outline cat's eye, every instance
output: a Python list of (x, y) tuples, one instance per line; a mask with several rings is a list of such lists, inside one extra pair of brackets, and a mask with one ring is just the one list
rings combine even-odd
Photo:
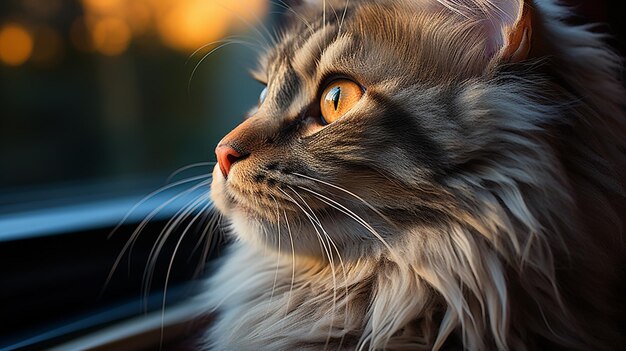
[(345, 79), (338, 79), (331, 82), (324, 90), (321, 96), (320, 105), (321, 118), (323, 124), (329, 124), (334, 122), (348, 112), (360, 100), (363, 95), (363, 90), (361, 86), (351, 80)]
[(267, 86), (265, 86), (263, 90), (261, 92), (259, 98), (258, 104), (261, 105), (264, 101), (266, 97), (267, 93)]

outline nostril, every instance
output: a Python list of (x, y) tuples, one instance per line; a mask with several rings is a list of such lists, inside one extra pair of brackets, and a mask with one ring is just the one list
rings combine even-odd
[(225, 177), (227, 177), (233, 164), (242, 158), (243, 155), (229, 145), (219, 145), (215, 150), (219, 166), (222, 173)]
[(235, 162), (241, 158), (241, 156), (240, 155), (228, 154), (227, 157), (227, 159), (230, 164), (231, 165), (235, 163)]

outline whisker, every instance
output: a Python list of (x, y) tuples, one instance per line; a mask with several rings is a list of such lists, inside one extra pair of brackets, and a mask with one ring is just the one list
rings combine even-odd
[(326, 32), (326, 0), (324, 0), (322, 1), (323, 11), (322, 17), (323, 23), (323, 27), (324, 35)]
[(192, 53), (189, 55), (185, 62), (185, 65), (189, 64), (189, 61), (197, 54), (201, 51), (213, 45), (228, 42), (232, 40), (239, 40), (244, 46), (244, 43), (248, 45), (248, 47), (263, 47), (258, 43), (254, 43), (246, 41), (246, 39), (255, 39), (251, 36), (237, 35), (230, 35), (232, 36), (227, 36), (220, 39), (212, 41), (203, 45), (198, 48)]
[[(321, 222), (313, 210), (308, 204), (302, 196), (294, 189), (290, 186), (287, 186), (305, 205), (308, 209), (325, 236), (328, 247), (327, 249), (325, 245), (326, 253), (329, 259), (332, 276), (333, 284), (333, 300), (332, 315), (334, 315), (336, 310), (337, 298), (337, 287), (335, 267), (334, 260), (333, 256), (330, 251), (331, 242), (336, 252), (340, 253), (334, 243), (330, 239), (330, 237), (322, 226)], [(331, 338), (334, 319), (331, 316), (331, 320), (327, 337), (325, 344), (324, 351), (329, 344)], [(310, 217), (304, 209), (302, 209), (305, 214)], [(316, 228), (316, 230), (319, 237), (320, 235)], [(311, 222), (315, 228), (313, 221)], [(345, 267), (344, 270), (345, 273)]]
[(166, 184), (169, 184), (171, 180), (177, 176), (178, 175), (187, 170), (194, 168), (206, 166), (213, 166), (217, 163), (215, 162), (200, 162), (192, 164), (180, 168), (170, 174), (166, 181)]
[(292, 269), (291, 282), (290, 286), (289, 293), (286, 305), (286, 309), (285, 316), (288, 314), (290, 306), (295, 278), (295, 252), (293, 238), (291, 231), (290, 226), (287, 215), (285, 210), (283, 210), (283, 214), (286, 224), (288, 231), (289, 236), (291, 245), (292, 257)]
[(158, 189), (150, 193), (143, 198), (132, 207), (120, 221), (107, 237), (109, 240), (116, 232), (126, 221), (131, 214), (139, 207), (147, 201), (158, 194), (162, 192), (176, 187), (183, 184), (192, 182), (198, 180), (211, 177), (211, 175), (202, 175), (180, 180), (175, 183), (169, 184)]
[(314, 31), (313, 27), (309, 21), (303, 16), (299, 13), (295, 11), (292, 7), (287, 4), (282, 0), (271, 1), (275, 4), (282, 7), (292, 13), (299, 19), (300, 19), (303, 24), (307, 27), (310, 33), (310, 34), (314, 34), (315, 31)]
[[(106, 288), (110, 282), (120, 263), (127, 251), (129, 251), (129, 265), (130, 263), (130, 253), (132, 250), (133, 246), (141, 232), (145, 227), (162, 209), (183, 196), (187, 195), (203, 186), (207, 185), (208, 181), (203, 181), (198, 184), (184, 191), (177, 194), (153, 210), (144, 218), (133, 232), (128, 240), (123, 247), (121, 251), (118, 255), (106, 279), (100, 295), (103, 294)], [(182, 180), (164, 187), (148, 195), (135, 205), (113, 230), (111, 234), (107, 237), (110, 238), (123, 224), (132, 213), (147, 200), (159, 193), (183, 184), (208, 177), (203, 175), (184, 180)]]
[[(215, 218), (214, 219), (211, 225), (207, 227), (203, 233), (203, 237), (206, 233), (210, 233), (209, 239), (205, 240), (205, 244), (198, 266), (194, 272), (193, 276), (196, 277), (204, 273), (205, 268), (209, 253), (217, 247), (219, 241), (223, 234), (221, 228), (222, 213), (215, 212), (218, 213), (211, 218)], [(217, 237), (213, 234), (218, 230), (220, 235)]]
[[(301, 195), (294, 190), (290, 185), (288, 188), (298, 195), (298, 196), (305, 204), (313, 214), (317, 220), (321, 229), (324, 233), (327, 239), (330, 243), (334, 249), (338, 257), (343, 274), (344, 282), (345, 298), (347, 298), (349, 294), (349, 290), (347, 282), (347, 271), (345, 266), (344, 261), (338, 248), (332, 238), (324, 229), (321, 224), (321, 223), (317, 217), (314, 212)], [(347, 320), (347, 305), (344, 314), (344, 322), (348, 321)], [(337, 288), (335, 283), (334, 290), (335, 288), (334, 295), (334, 301), (338, 300), (336, 299), (336, 292)], [(332, 330), (332, 323), (331, 328)], [(343, 342), (343, 335), (342, 340)]]
[[(142, 231), (146, 227), (150, 220), (156, 216), (160, 211), (171, 203), (179, 198), (184, 195), (188, 195), (202, 187), (208, 185), (211, 180), (209, 179), (204, 181), (203, 181), (193, 187), (160, 205), (147, 216), (140, 224), (136, 230), (137, 236), (130, 245), (129, 254), (129, 270), (130, 268), (130, 261), (134, 247), (140, 231)], [(189, 203), (200, 197), (207, 195), (207, 193), (204, 193), (192, 198), (186, 205), (183, 205), (183, 209), (187, 207), (188, 203)], [(175, 213), (173, 217), (175, 217), (183, 210), (181, 209)]]
[(301, 189), (311, 193), (320, 199), (320, 200), (329, 205), (334, 204), (333, 207), (347, 215), (356, 221), (369, 231), (379, 240), (383, 243), (390, 252), (392, 251), (390, 246), (374, 228), (359, 216), (344, 206), (333, 200), (310, 189), (304, 187), (298, 186)]
[(219, 45), (211, 50), (206, 54), (202, 57), (192, 70), (188, 84), (188, 93), (192, 92), (191, 91), (191, 84), (197, 70), (204, 61), (212, 54), (218, 50), (224, 47), (234, 44), (239, 44), (241, 45), (250, 44), (250, 43), (238, 41), (236, 40), (229, 40)]
[[(289, 313), (290, 306), (293, 293), (294, 284), (295, 280), (295, 262), (296, 262), (294, 245), (293, 238), (290, 225), (285, 210), (283, 210), (283, 214), (284, 218), (287, 228), (290, 240), (292, 256), (291, 255), (292, 263), (292, 269), (290, 287), (289, 289), (287, 301), (285, 305), (285, 312), (284, 317), (286, 317)], [(281, 320), (278, 320), (272, 324), (269, 328), (272, 328), (281, 322)], [(277, 209), (278, 211), (278, 206)]]
[(332, 3), (327, 4), (329, 5), (332, 11), (335, 16), (336, 21), (339, 22), (339, 17), (338, 13), (337, 13), (335, 8)]
[[(321, 235), (318, 230), (315, 222), (310, 214), (291, 196), (285, 192), (281, 189), (278, 190), (282, 192), (282, 193), (302, 211), (313, 226), (314, 229), (318, 235), (318, 239), (320, 243), (320, 247), (324, 250), (326, 250), (326, 247), (321, 239)], [(332, 259), (329, 255), (329, 260), (333, 260)]]
[(179, 224), (187, 219), (205, 201), (209, 200), (207, 194), (202, 194), (194, 198), (193, 202), (183, 207), (169, 220), (160, 233), (155, 244), (149, 254), (148, 263), (145, 268), (142, 280), (146, 297), (149, 293), (158, 257), (160, 253), (172, 232), (177, 228)]
[(217, 221), (220, 215), (218, 211), (211, 211), (208, 213), (212, 214), (204, 221), (204, 228), (200, 237), (190, 254), (190, 256), (187, 262), (189, 263), (192, 257), (201, 247), (203, 242), (211, 239), (204, 240), (209, 236), (209, 233), (215, 232)]
[(175, 246), (167, 269), (166, 274), (164, 285), (164, 289), (162, 301), (161, 319), (160, 338), (160, 349), (162, 348), (164, 339), (164, 324), (165, 312), (167, 293), (167, 289), (170, 277), (171, 271), (175, 257), (184, 238), (188, 232), (191, 227), (195, 222), (212, 204), (208, 202), (190, 222), (183, 231)]
[(340, 36), (341, 34), (341, 30), (344, 23), (345, 18), (346, 14), (349, 4), (349, 0), (346, 0), (345, 6), (344, 9), (340, 22), (338, 29), (338, 33), (337, 36)]
[(270, 32), (267, 27), (263, 23), (263, 21), (254, 13), (250, 13), (253, 15), (256, 22), (259, 27), (264, 30), (268, 37), (265, 37), (257, 27), (256, 25), (253, 25), (249, 22), (236, 11), (231, 8), (227, 7), (224, 3), (217, 4), (224, 9), (230, 12), (235, 16), (250, 29), (256, 33), (263, 42), (263, 44), (268, 47), (276, 43), (267, 40), (272, 40), (272, 36)]
[(278, 251), (277, 260), (272, 288), (268, 304), (268, 310), (266, 311), (266, 315), (269, 314), (269, 308), (273, 298), (276, 286), (278, 275), (279, 268), (280, 264), (281, 251), (281, 244), (280, 235), (281, 237), (280, 228), (280, 215), (279, 210), (278, 203), (274, 197), (270, 195), (274, 201), (276, 205), (277, 213), (277, 229)]
[(390, 224), (396, 227), (396, 224), (386, 216), (362, 198), (361, 197), (346, 189), (331, 183), (311, 177), (303, 174), (297, 173), (290, 173), (293, 175), (297, 176), (317, 182), (326, 185), (343, 192), (355, 198), (361, 202), (371, 210), (382, 218)]
[(208, 233), (212, 227), (215, 222), (215, 220), (217, 217), (217, 212), (212, 211), (214, 212), (208, 211), (212, 215), (211, 216), (204, 220), (203, 223), (203, 229), (201, 234), (199, 238), (193, 248), (186, 262), (188, 263), (190, 262), (192, 257), (200, 248), (208, 235)]

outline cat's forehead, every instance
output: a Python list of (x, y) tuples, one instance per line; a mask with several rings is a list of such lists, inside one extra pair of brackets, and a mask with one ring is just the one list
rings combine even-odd
[(472, 36), (466, 25), (454, 21), (439, 9), (402, 2), (364, 2), (344, 8), (334, 9), (325, 14), (313, 11), (294, 14), (277, 43), (261, 57), (261, 69), (267, 77), (284, 75), (286, 71), (292, 71), (307, 77), (318, 78), (330, 72), (364, 74), (363, 79), (378, 80), (387, 77), (411, 77), (417, 79), (427, 74), (433, 79), (446, 79), (455, 74), (476, 73), (470, 65), (480, 53), (476, 52), (482, 39)]

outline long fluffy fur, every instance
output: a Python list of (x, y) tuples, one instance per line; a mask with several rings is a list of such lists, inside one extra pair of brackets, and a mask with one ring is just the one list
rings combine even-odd
[[(379, 239), (354, 239), (353, 246), (333, 236), (338, 247), (333, 248), (328, 240), (327, 261), (289, 251), (298, 245), (286, 240), (286, 228), (296, 241), (306, 224), (315, 227), (314, 221), (285, 228), (289, 211), (269, 206), (276, 213), (274, 227), (231, 215), (231, 228), (238, 238), (207, 286), (206, 293), (199, 297), (206, 311), (217, 312), (219, 316), (202, 346), (208, 349), (319, 350), (345, 349), (430, 350), (462, 348), (470, 350), (528, 350), (545, 349), (616, 350), (624, 348), (623, 307), (619, 300), (619, 280), (623, 278), (624, 179), (625, 95), (618, 77), (622, 62), (602, 43), (603, 37), (584, 26), (565, 25), (568, 10), (550, 1), (535, 1), (536, 24), (542, 37), (535, 43), (538, 56), (551, 59), (532, 61), (521, 74), (491, 64), (482, 79), (465, 79), (453, 101), (460, 119), (473, 125), (463, 135), (468, 145), (441, 136), (445, 151), (454, 155), (455, 175), (445, 178), (445, 189), (428, 205), (437, 215), (396, 227), (384, 221), (387, 214), (369, 214), (370, 227), (352, 218), (350, 229), (362, 238), (372, 238), (374, 232), (381, 234)], [(418, 84), (399, 90), (397, 81), (384, 83), (407, 110), (416, 111), (424, 107), (422, 100), (442, 95), (441, 91)], [(468, 8), (490, 11), (507, 1), (441, 1), (445, 6), (462, 12)], [(484, 66), (480, 53), (470, 52), (457, 63), (472, 71)], [(414, 168), (396, 169), (400, 181), (415, 182)], [(331, 223), (319, 218), (320, 230), (332, 230)], [(388, 188), (381, 197), (398, 202)], [(265, 235), (280, 237), (277, 250), (275, 239), (258, 239)], [(460, 16), (470, 18), (480, 11), (471, 11)], [(325, 50), (323, 55), (333, 55), (332, 47)], [(306, 48), (315, 56), (316, 45)], [(414, 0), (419, 6), (433, 2)], [(354, 249), (360, 244), (375, 248)], [(364, 189), (363, 199), (371, 199)]]

